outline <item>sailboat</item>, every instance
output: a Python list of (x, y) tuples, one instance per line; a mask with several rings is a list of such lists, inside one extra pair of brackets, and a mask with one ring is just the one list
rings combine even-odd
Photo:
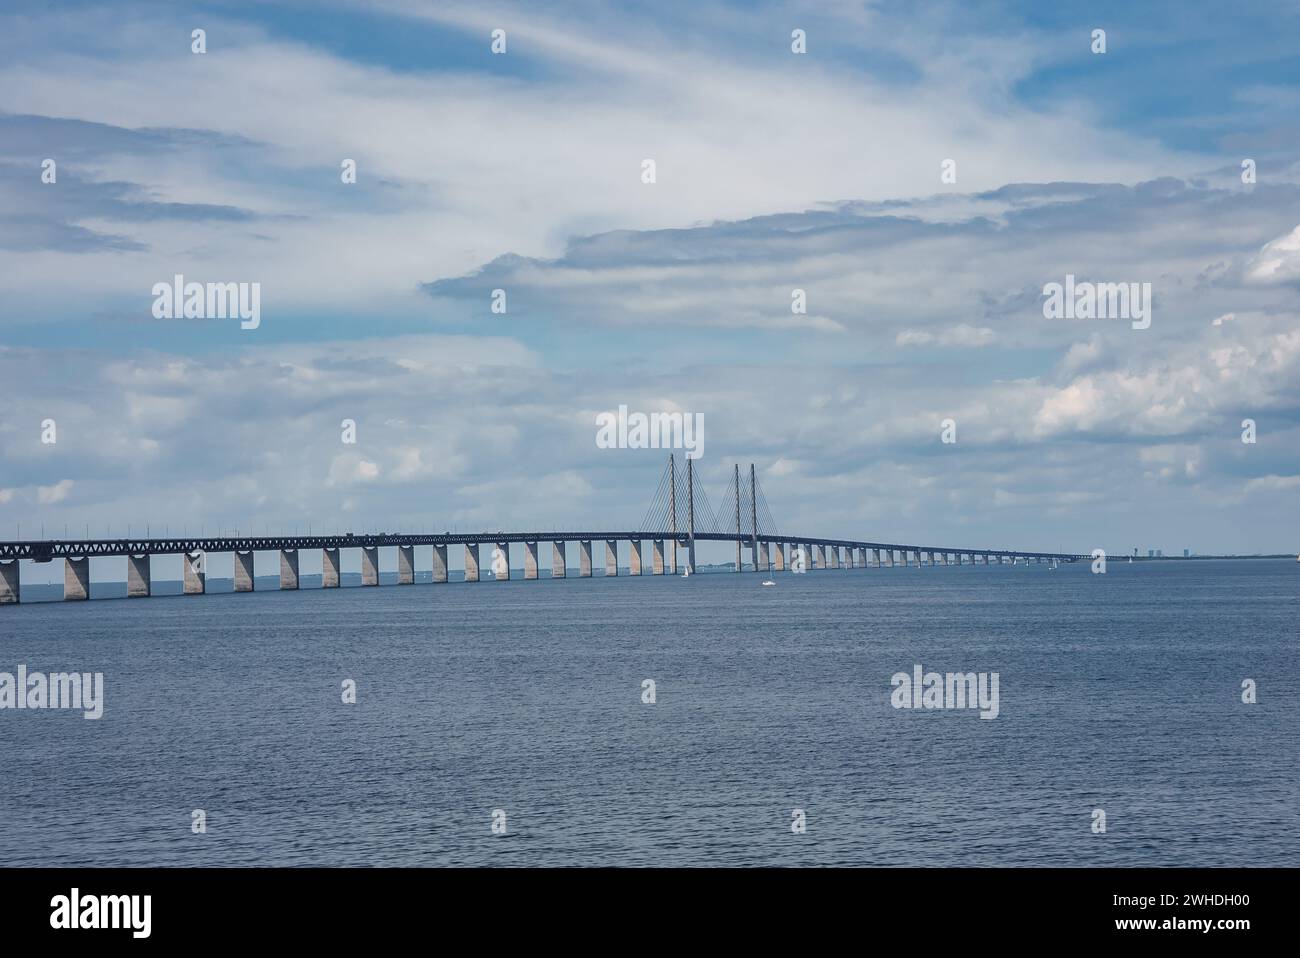
[(760, 584), (764, 587), (775, 586), (776, 584), (772, 579), (767, 579)]
[(681, 575), (682, 578), (687, 578), (692, 574), (691, 569), (689, 565), (684, 566)]

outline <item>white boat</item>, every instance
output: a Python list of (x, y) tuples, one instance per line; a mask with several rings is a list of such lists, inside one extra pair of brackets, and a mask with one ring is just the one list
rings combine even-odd
[(762, 582), (761, 585), (765, 587), (774, 586), (777, 584), (770, 579)]
[(691, 570), (689, 566), (683, 568), (681, 575), (681, 577), (685, 578), (691, 576)]

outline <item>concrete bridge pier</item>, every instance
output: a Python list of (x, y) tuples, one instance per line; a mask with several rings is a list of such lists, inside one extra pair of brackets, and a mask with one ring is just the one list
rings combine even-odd
[(280, 550), (280, 590), (297, 590), (299, 586), (299, 553), (295, 550)]
[(19, 559), (0, 560), (0, 604), (18, 604), (20, 600), (20, 582)]
[(63, 601), (83, 601), (88, 599), (90, 587), (89, 578), (89, 557), (77, 558), (65, 558), (64, 563), (65, 568), (64, 589)]
[(339, 588), (341, 583), (339, 550), (335, 548), (324, 548), (322, 552), (322, 588)]
[(198, 594), (204, 594), (206, 589), (206, 573), (203, 567), (205, 558), (203, 553), (182, 555), (183, 575), (183, 593), (187, 595)]
[(362, 547), (361, 551), (362, 581), (362, 586), (375, 586), (379, 585), (378, 572), (378, 547)]
[(631, 549), (629, 559), (629, 569), (630, 575), (639, 576), (643, 574), (642, 564), (642, 545), (641, 540), (630, 540)]
[(398, 546), (398, 584), (414, 584), (414, 546)]
[[(502, 580), (509, 580), (511, 577), (510, 562), (510, 551), (509, 542), (497, 542), (494, 548), (492, 565), (495, 578)], [(498, 573), (497, 551), (499, 551), (504, 560), (504, 573)]]
[(773, 544), (773, 548), (774, 571), (781, 572), (785, 571), (787, 566), (786, 549), (786, 544), (778, 542)]
[(127, 556), (128, 570), (128, 597), (148, 597), (151, 592), (151, 567), (149, 554), (139, 556), (131, 555)]
[[(592, 577), (592, 544), (591, 540), (582, 540), (579, 542), (580, 548), (580, 577)], [(675, 550), (675, 541), (674, 543), (674, 552)]]
[(524, 569), (524, 576), (525, 580), (534, 580), (538, 578), (538, 560), (537, 556), (538, 546), (538, 542), (525, 542)]
[(464, 582), (476, 582), (480, 580), (479, 563), (480, 556), (478, 543), (464, 543)]
[(831, 546), (829, 550), (829, 567), (833, 569), (838, 569), (840, 566), (840, 551), (838, 546)]
[(871, 563), (872, 567), (877, 569), (881, 567), (881, 549), (872, 549), (872, 558)]
[(617, 541), (612, 539), (605, 542), (606, 548), (605, 576), (612, 576), (616, 577), (618, 574), (618, 568)]
[(664, 541), (661, 539), (656, 539), (652, 541), (652, 575), (664, 575)]
[(243, 552), (236, 551), (233, 555), (234, 563), (233, 579), (235, 592), (253, 592), (255, 588), (254, 561), (254, 555), (253, 551)]
[(562, 541), (556, 541), (552, 543), (553, 545), (552, 578), (567, 578), (566, 544)]
[(769, 545), (767, 541), (762, 541), (759, 545), (758, 567), (759, 571), (766, 572), (770, 571), (770, 560)]
[(433, 544), (432, 563), (433, 567), (432, 578), (434, 583), (446, 583), (448, 579), (448, 557), (446, 544)]
[(826, 568), (827, 564), (826, 547), (822, 544), (818, 544), (813, 551), (814, 569), (822, 569)]

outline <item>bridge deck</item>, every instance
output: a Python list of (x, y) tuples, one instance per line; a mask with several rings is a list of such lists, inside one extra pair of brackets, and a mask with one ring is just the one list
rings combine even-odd
[[(7, 541), (0, 542), (0, 560), (23, 559), (44, 562), (65, 558), (277, 551), (408, 546), (590, 541), (604, 540), (641, 541), (674, 538), (662, 531), (518, 532), (499, 531), (482, 533), (321, 535), (266, 537), (189, 537)], [(1070, 561), (1092, 558), (1088, 555), (977, 547), (930, 546), (925, 544), (879, 542), (761, 533), (758, 542), (860, 549), (999, 556)], [(695, 533), (695, 541), (721, 541), (751, 544), (754, 537), (732, 533)], [(684, 535), (675, 537), (683, 546), (690, 540)]]

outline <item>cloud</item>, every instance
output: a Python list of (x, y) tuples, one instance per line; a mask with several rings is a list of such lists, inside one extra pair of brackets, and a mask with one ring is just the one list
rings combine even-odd
[(66, 500), (75, 483), (69, 479), (64, 479), (53, 485), (39, 487), (37, 491), (37, 501), (43, 505), (53, 505)]
[(1300, 279), (1300, 225), (1294, 230), (1265, 244), (1258, 254), (1247, 263), (1246, 277), (1249, 281), (1259, 283), (1289, 283)]
[[(671, 5), (671, 33), (652, 15), (597, 1), (575, 10), (386, 2), (322, 7), (310, 37), (259, 8), (205, 11), (210, 53), (189, 54), (192, 9), (133, 5), (0, 16), (11, 54), (0, 66), (0, 257), (6, 302), (0, 369), (10, 403), (0, 424), (0, 520), (104, 524), (483, 528), (636, 524), (663, 464), (657, 454), (596, 449), (588, 409), (666, 405), (706, 414), (710, 442), (698, 474), (716, 502), (734, 461), (755, 462), (783, 530), (1026, 547), (1183, 535), (1193, 514), (1208, 543), (1272, 542), (1300, 516), (1282, 481), (1300, 471), (1294, 252), (1300, 212), (1293, 89), (1256, 44), (1253, 85), (1222, 115), (1161, 116), (1122, 98), (1129, 89), (1163, 89), (1159, 53), (1170, 39), (1220, 65), (1243, 55), (1235, 13), (1169, 20), (1149, 34), (1126, 33), (1127, 56), (1098, 73), (1074, 24), (1007, 15), (992, 32), (947, 6), (931, 17), (848, 3), (806, 11), (812, 54), (791, 56), (786, 9)], [(256, 332), (148, 318), (151, 285), (174, 274), (264, 284), (264, 324)], [(1099, 281), (1152, 283), (1153, 326), (1043, 319), (1041, 288), (1069, 273)], [(507, 17), (512, 53), (492, 58), (484, 40)], [(1238, 152), (1260, 159), (1261, 183), (1242, 188)], [(41, 447), (30, 424), (56, 417), (60, 443)], [(410, 44), (360, 43), (368, 32), (339, 25), (402, 33)], [(1276, 508), (1241, 510), (1242, 490), (1275, 496)], [(1258, 416), (1261, 442), (1243, 447), (1237, 423)], [(58, 185), (40, 183), (39, 162), (58, 159)], [(358, 422), (357, 446), (339, 444), (341, 419)], [(940, 183), (939, 162), (957, 158), (958, 184)], [(341, 159), (357, 159), (357, 184), (339, 181)], [(508, 291), (508, 314), (489, 312), (494, 288)], [(943, 419), (957, 420), (959, 443), (939, 442)], [(645, 156), (658, 162), (658, 183), (638, 179)], [(806, 292), (807, 313), (791, 312), (793, 289)]]
[[(967, 42), (886, 29), (887, 15), (873, 12), (876, 61), (895, 65), (885, 76), (862, 70), (862, 57), (798, 58), (781, 49), (755, 57), (757, 39), (789, 32), (780, 11), (766, 12), (739, 37), (717, 29), (710, 13), (682, 7), (682, 29), (666, 34), (616, 6), (595, 3), (582, 13), (507, 7), (514, 42), (509, 58), (428, 57), (417, 69), (397, 69), (237, 17), (205, 15), (214, 47), (202, 57), (158, 38), (190, 35), (192, 12), (127, 6), (111, 15), (94, 9), (71, 21), (48, 12), (9, 18), (7, 26), (36, 45), (0, 65), (0, 101), (23, 189), (14, 199), (39, 203), (47, 225), (23, 244), (21, 223), (9, 224), (15, 293), (35, 301), (51, 283), (60, 283), (71, 310), (124, 297), (173, 272), (274, 276), (278, 299), (301, 308), (415, 306), (402, 296), (435, 276), (456, 276), (507, 252), (553, 258), (569, 235), (641, 230), (805, 209), (840, 199), (887, 200), (935, 193), (941, 159), (960, 156), (962, 191), (1000, 188), (1006, 181), (1139, 180), (1155, 169), (1189, 173), (1204, 163), (1080, 110), (1041, 110), (1016, 99), (1014, 85), (1043, 58), (1028, 29), (1019, 37), (968, 36)], [(471, 6), (388, 3), (365, 12), (391, 30), (396, 24), (455, 51), (482, 41), (497, 15)], [(41, 155), (62, 159), (59, 189), (45, 188), (34, 173)], [(344, 156), (359, 162), (355, 186), (340, 184), (337, 165)], [(658, 183), (640, 184), (640, 161), (649, 154), (658, 161)], [(825, 13), (824, 37), (855, 16), (843, 8)], [(66, 262), (41, 252), (78, 253), (84, 260), (71, 275)], [(843, 320), (814, 307), (827, 330)], [(74, 188), (79, 216), (64, 208)], [(512, 71), (527, 60), (528, 83)]]
[(993, 330), (987, 327), (974, 327), (964, 323), (951, 328), (933, 333), (917, 330), (905, 330), (897, 334), (895, 341), (898, 346), (946, 346), (976, 348), (989, 345), (994, 342), (996, 336)]
[(1270, 475), (1249, 479), (1244, 487), (1248, 493), (1259, 491), (1285, 491), (1300, 489), (1300, 475), (1281, 476), (1275, 475)]

